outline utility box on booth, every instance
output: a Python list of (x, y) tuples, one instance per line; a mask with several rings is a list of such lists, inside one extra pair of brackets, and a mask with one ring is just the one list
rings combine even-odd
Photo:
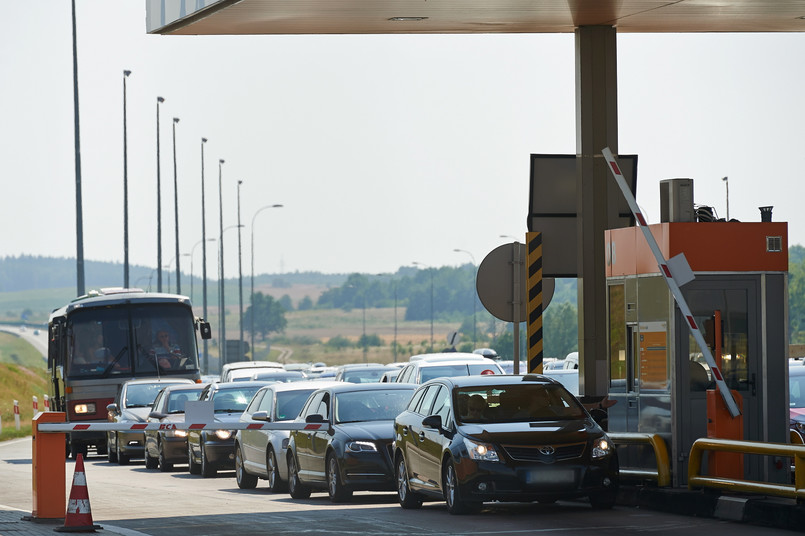
[[(714, 358), (720, 361), (725, 382), (742, 402), (742, 422), (733, 420), (728, 412), (708, 411), (708, 392), (715, 389), (712, 374), (672, 296), (641, 231), (635, 227), (606, 230), (609, 372), (609, 397), (616, 402), (609, 410), (609, 431), (661, 434), (670, 452), (673, 485), (682, 486), (687, 484), (687, 459), (694, 440), (709, 436), (742, 435), (728, 439), (788, 443), (787, 358), (788, 264), (787, 223), (777, 222), (673, 221), (649, 226), (666, 260), (683, 253), (696, 278), (680, 288)], [(746, 456), (740, 477), (767, 482), (788, 482), (788, 469), (763, 458)], [(628, 448), (619, 453), (621, 467), (645, 468), (654, 466), (653, 454), (645, 450)], [(713, 462), (707, 469), (721, 470), (723, 463)]]

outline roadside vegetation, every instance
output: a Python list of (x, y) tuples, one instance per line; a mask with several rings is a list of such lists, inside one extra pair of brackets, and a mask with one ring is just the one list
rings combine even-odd
[[(32, 401), (34, 395), (38, 398), (40, 410), (44, 408), (44, 396), (48, 391), (48, 381), (46, 365), (40, 353), (18, 336), (0, 331), (0, 417), (2, 424), (0, 431), (0, 440), (29, 436), (31, 432), (31, 423), (33, 416)], [(20, 430), (16, 429), (13, 400), (19, 401), (20, 417)]]

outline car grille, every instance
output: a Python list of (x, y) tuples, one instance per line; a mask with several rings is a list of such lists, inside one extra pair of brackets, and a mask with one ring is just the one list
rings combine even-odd
[[(510, 458), (520, 461), (538, 461), (546, 463), (551, 463), (555, 461), (569, 460), (581, 457), (585, 451), (586, 443), (579, 443), (556, 445), (523, 446), (517, 445), (502, 445), (503, 449)], [(552, 447), (553, 453), (545, 453), (545, 447)]]

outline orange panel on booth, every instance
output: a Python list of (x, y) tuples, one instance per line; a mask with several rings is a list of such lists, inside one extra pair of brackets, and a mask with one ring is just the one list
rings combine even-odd
[[(733, 397), (742, 413), (733, 419), (723, 399), (716, 390), (711, 389), (706, 391), (707, 401), (707, 438), (713, 438), (739, 440), (743, 440), (743, 397), (735, 390), (731, 390)], [(744, 458), (742, 453), (711, 451), (708, 457), (708, 475), (736, 479), (744, 479)]]

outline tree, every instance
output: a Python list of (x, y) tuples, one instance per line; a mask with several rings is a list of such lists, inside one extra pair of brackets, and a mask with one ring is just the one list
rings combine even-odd
[(563, 358), (569, 353), (578, 350), (578, 316), (577, 309), (573, 304), (565, 303), (554, 304), (546, 310), (543, 316), (544, 327), (543, 331), (545, 335), (543, 344), (544, 356)]
[(279, 302), (269, 295), (264, 295), (261, 291), (254, 294), (252, 303), (247, 309), (244, 315), (244, 322), (245, 326), (252, 326), (252, 314), (254, 319), (255, 334), (259, 334), (264, 341), (268, 334), (273, 332), (280, 333), (284, 332), (287, 325), (287, 320), (285, 317), (285, 310)]
[(303, 297), (298, 304), (298, 310), (300, 311), (309, 310), (313, 308), (313, 304), (312, 299), (308, 296), (307, 295)]
[(285, 294), (280, 298), (279, 302), (282, 307), (287, 311), (292, 311), (293, 309), (293, 304), (291, 299), (289, 295)]

